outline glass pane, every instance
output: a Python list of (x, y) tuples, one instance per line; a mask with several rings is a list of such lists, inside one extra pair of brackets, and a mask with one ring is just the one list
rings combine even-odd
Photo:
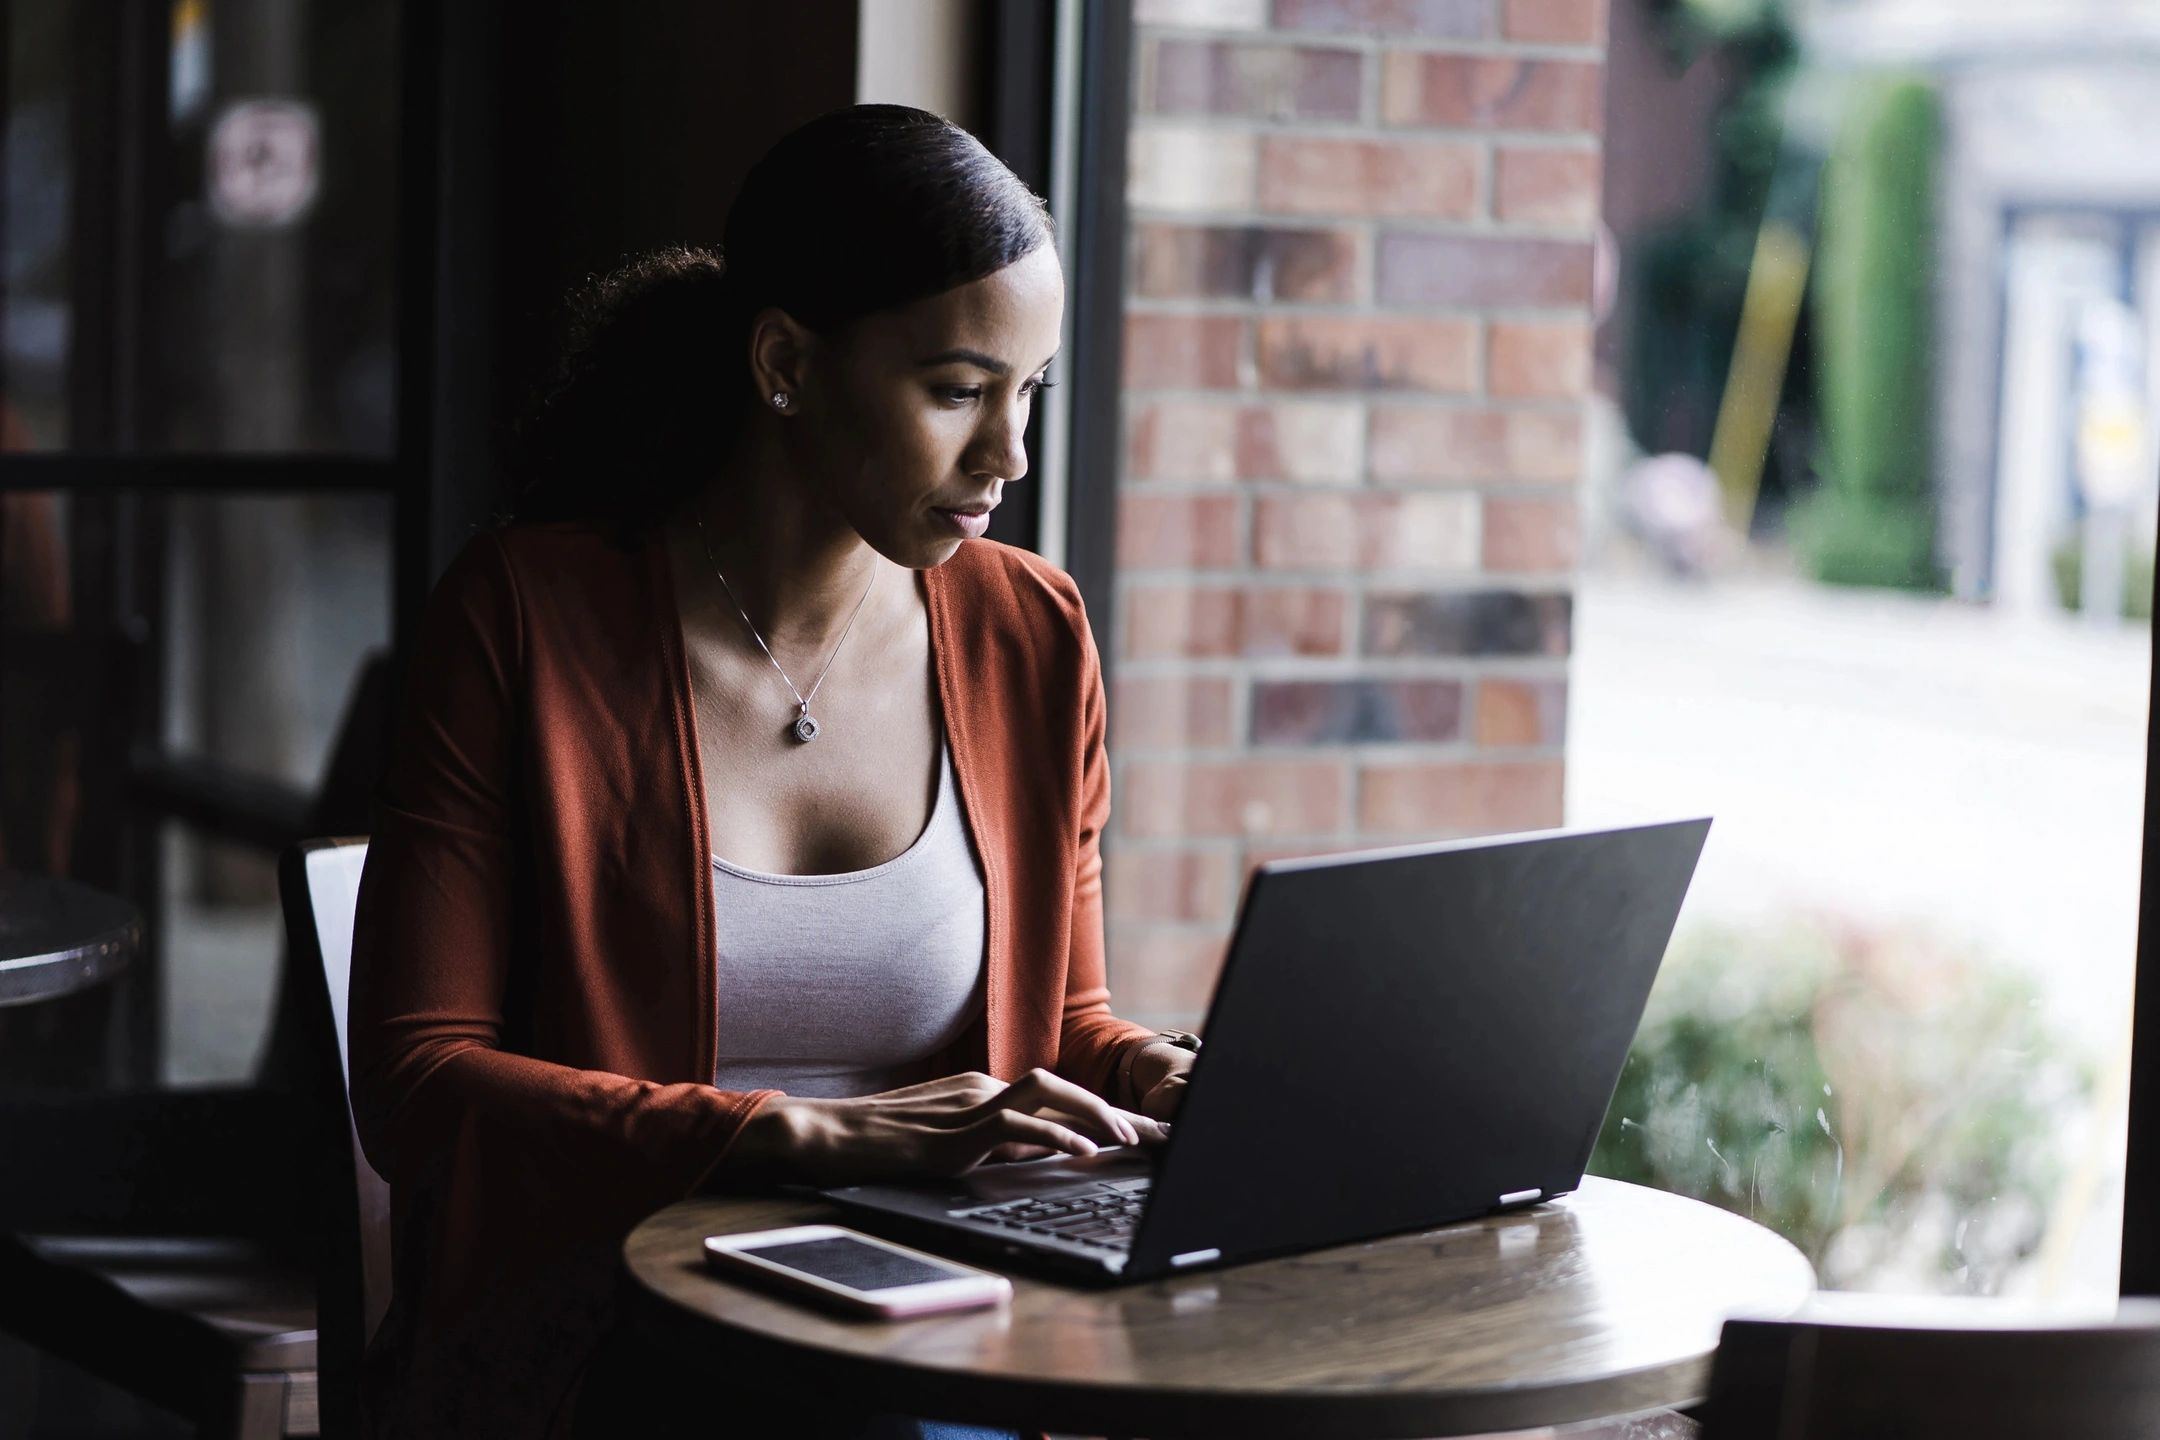
[(172, 6), (168, 202), (152, 287), (160, 298), (159, 408), (144, 447), (171, 452), (390, 454), (395, 449), (396, 162), (399, 95), (395, 2), (295, 7), (281, 0), (175, 0)]
[(1605, 333), (1617, 398), (1592, 397), (1611, 460), (1586, 473), (1592, 541), (1578, 596), (1567, 795), (1571, 823), (1693, 812), (1716, 815), (1713, 836), (1601, 1144), (1596, 1169), (1714, 1200), (1780, 1230), (1807, 1252), (1827, 1288), (1995, 1295), (2040, 1303), (2104, 1299), (2116, 1292), (2146, 743), (2156, 485), (2157, 213), (2142, 201), (2150, 158), (2129, 138), (2159, 118), (2149, 63), (2114, 59), (2071, 17), (2038, 5), (1937, 13), (1900, 5), (1780, 8), (1616, 6), (1614, 44), (1689, 45), (1733, 82), (1718, 92), (1666, 64), (1614, 73), (1605, 215), (1619, 241), (1619, 307)]
[[(319, 796), (364, 664), (389, 641), (389, 504), (372, 496), (190, 500), (172, 505), (164, 613), (166, 684), (162, 714), (165, 748), (175, 755), (205, 759), (247, 776), (280, 781), (302, 797)], [(253, 1075), (267, 1041), (284, 942), (272, 854), (212, 839), (188, 827), (170, 824), (161, 831), (160, 856), (164, 903), (159, 936), (164, 966), (164, 1079), (173, 1084), (232, 1083)]]
[(16, 0), (5, 8), (7, 59), (4, 126), (5, 207), (0, 210), (0, 277), (0, 452), (64, 449), (68, 435), (67, 365), (72, 277), (69, 258), (73, 139), (69, 82), (74, 63), (67, 0)]
[[(270, 839), (250, 838), (282, 824), (353, 826), (368, 797), (327, 791), (365, 783), (364, 775), (332, 764), (341, 735), (382, 721), (355, 706), (361, 674), (389, 646), (390, 501), (374, 496), (191, 498), (161, 503), (21, 492), (0, 496), (0, 867), (62, 874), (134, 901), (145, 916), (145, 952), (125, 981), (141, 991), (0, 1011), (0, 1083), (77, 1084), (137, 1062), (127, 1024), (107, 1023), (115, 1001), (126, 1014), (159, 1014), (157, 1072), (171, 1084), (245, 1081), (261, 1061), (283, 944)], [(183, 765), (185, 785), (211, 788), (213, 812), (252, 817), (256, 830), (229, 835), (215, 819), (165, 823), (132, 796), (143, 762)], [(135, 599), (119, 620), (91, 600), (104, 584)], [(139, 557), (140, 569), (119, 585), (108, 569), (117, 552)]]
[[(400, 99), (396, 0), (298, 7), (281, 0), (168, 0), (162, 24), (123, 34), (153, 14), (138, 7), (66, 5), (65, 0), (16, 0), (4, 12), (8, 28), (6, 286), (0, 305), (5, 367), (0, 448), (158, 453), (390, 455), (396, 443), (396, 165)], [(99, 97), (100, 124), (86, 132), (72, 127), (86, 95)], [(132, 65), (122, 57), (146, 45), (161, 64)]]

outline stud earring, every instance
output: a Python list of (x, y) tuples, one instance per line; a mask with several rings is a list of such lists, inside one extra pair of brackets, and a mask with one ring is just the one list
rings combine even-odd
[(784, 392), (776, 392), (772, 397), (771, 403), (776, 409), (785, 410), (790, 403), (790, 397)]

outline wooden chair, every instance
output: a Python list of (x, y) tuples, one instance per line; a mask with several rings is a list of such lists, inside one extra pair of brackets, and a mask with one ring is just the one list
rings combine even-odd
[[(388, 1226), (380, 1183), (355, 1155), (344, 1085), (342, 1017), (353, 899), (363, 845), (303, 845), (282, 857), (280, 880), (289, 936), (270, 1039), (255, 1085), (248, 1088), (33, 1098), (0, 1105), (0, 1224), (0, 1326), (37, 1348), (189, 1420), (210, 1440), (358, 1434), (358, 1354), (383, 1302), (365, 1310), (364, 1264), (386, 1273), (386, 1253), (363, 1259), (360, 1208), (370, 1202)], [(364, 670), (311, 816), (346, 829), (364, 809), (389, 689), (380, 662)], [(327, 1376), (319, 1371), (318, 1299), (330, 1315), (332, 1353)], [(350, 884), (341, 890), (340, 858), (350, 861)], [(375, 1201), (363, 1202), (359, 1186), (374, 1180)]]
[(2160, 1433), (2160, 1302), (2126, 1299), (2112, 1319), (2044, 1326), (1994, 1319), (1981, 1301), (1936, 1308), (1957, 1313), (1953, 1324), (1871, 1323), (1853, 1320), (1728, 1321), (1723, 1329), (1704, 1413), (1703, 1440), (1925, 1440), (1936, 1435), (1964, 1440), (2145, 1440)]

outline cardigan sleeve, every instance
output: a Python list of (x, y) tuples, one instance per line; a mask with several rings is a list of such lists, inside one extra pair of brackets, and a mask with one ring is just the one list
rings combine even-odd
[(719, 1161), (745, 1121), (773, 1092), (732, 1093), (693, 1083), (661, 1083), (549, 1062), (505, 1048), (505, 1001), (530, 958), (520, 954), (513, 919), (522, 731), (529, 722), (522, 676), (524, 637), (516, 584), (501, 539), (483, 533), (455, 561), (431, 597), (411, 659), (395, 744), (382, 783), (358, 901), (350, 991), (350, 1093), (363, 1150), (393, 1186), (419, 1192), (488, 1190), (513, 1180), (549, 1187), (593, 1227), (622, 1226), (693, 1191)]
[(1111, 807), (1109, 763), (1106, 748), (1106, 707), (1099, 655), (1076, 589), (1070, 598), (1082, 656), (1081, 690), (1083, 713), (1078, 781), (1077, 827), (1073, 836), (1072, 910), (1057, 1072), (1119, 1105), (1131, 1107), (1138, 1098), (1118, 1091), (1125, 1055), (1153, 1038), (1156, 1032), (1115, 1016), (1111, 1011), (1105, 950), (1101, 842)]

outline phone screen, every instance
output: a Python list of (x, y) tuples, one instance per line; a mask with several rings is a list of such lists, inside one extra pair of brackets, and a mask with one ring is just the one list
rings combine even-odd
[(857, 1290), (872, 1291), (969, 1277), (971, 1272), (933, 1264), (847, 1236), (742, 1248), (742, 1253)]

